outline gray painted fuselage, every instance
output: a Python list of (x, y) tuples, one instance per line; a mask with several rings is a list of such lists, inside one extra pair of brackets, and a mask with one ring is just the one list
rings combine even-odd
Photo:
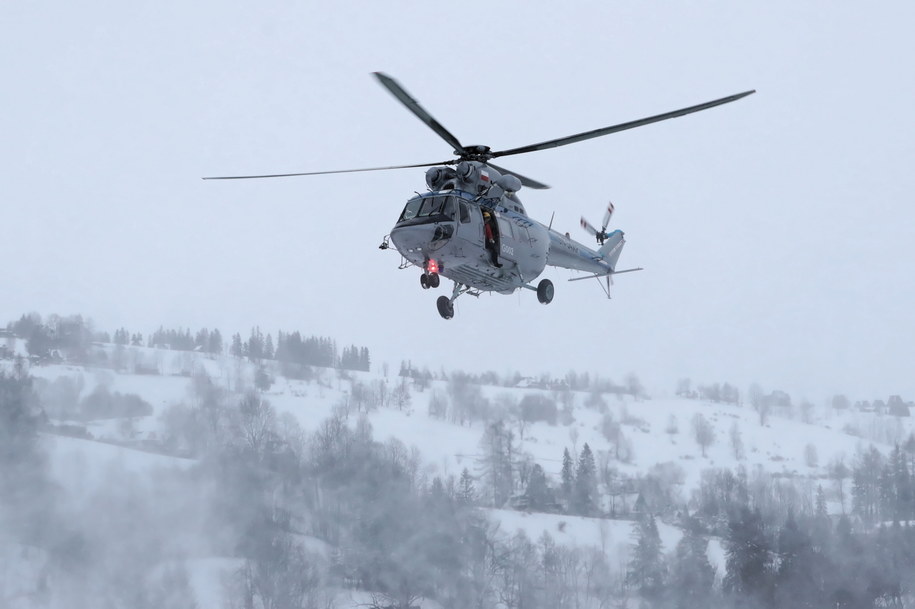
[[(428, 192), (411, 199), (390, 235), (398, 251), (411, 263), (425, 270), (430, 268), (430, 260), (440, 275), (479, 291), (493, 291), (508, 295), (523, 286), (531, 287), (531, 283), (541, 275), (547, 265), (606, 275), (614, 271), (616, 259), (624, 242), (621, 230), (612, 232), (613, 249), (605, 245), (600, 251), (593, 250), (527, 216), (519, 200), (511, 192), (497, 199), (475, 196), (459, 188)], [(500, 267), (494, 264), (491, 252), (484, 241), (483, 210), (496, 218), (496, 245)], [(432, 213), (425, 216), (412, 214), (411, 209), (437, 208), (444, 213)]]

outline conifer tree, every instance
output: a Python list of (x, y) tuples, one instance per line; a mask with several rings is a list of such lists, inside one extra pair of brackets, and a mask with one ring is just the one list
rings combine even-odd
[(674, 592), (673, 606), (679, 609), (690, 609), (709, 606), (709, 601), (713, 593), (713, 586), (715, 578), (715, 570), (708, 560), (707, 552), (708, 540), (699, 534), (696, 523), (687, 523), (683, 536), (676, 546), (669, 587)]
[(574, 475), (573, 462), (570, 454), (568, 448), (565, 448), (563, 454), (561, 476), (561, 486), (563, 497), (568, 507), (571, 503), (573, 486), (574, 482)]
[(528, 508), (535, 511), (542, 511), (547, 509), (552, 503), (552, 494), (544, 470), (540, 464), (533, 464), (525, 492)]
[(820, 587), (823, 577), (823, 556), (815, 551), (809, 534), (798, 525), (792, 512), (790, 513), (778, 536), (778, 566), (774, 576), (776, 606), (817, 607), (824, 591)]
[(458, 501), (461, 505), (468, 506), (474, 505), (476, 501), (476, 493), (472, 476), (466, 466), (462, 471), (459, 483), (458, 497)]
[(772, 592), (771, 581), (772, 564), (771, 557), (771, 546), (759, 510), (744, 506), (730, 519), (726, 553), (726, 573), (723, 583), (723, 590), (744, 601), (758, 602), (768, 606)]
[(205, 328), (203, 328), (197, 332), (194, 343), (195, 347), (203, 351), (207, 351), (209, 344), (209, 338), (210, 332)]
[(246, 344), (247, 346), (247, 353), (248, 357), (254, 360), (263, 358), (264, 342), (264, 337), (259, 327), (252, 328), (250, 337)]
[(114, 343), (117, 345), (126, 345), (130, 342), (130, 338), (128, 333), (126, 329), (122, 327), (121, 329), (115, 331), (114, 336)]
[(275, 351), (272, 336), (268, 334), (265, 341), (263, 357), (266, 359), (274, 359), (275, 355)]
[(207, 352), (213, 354), (221, 354), (223, 350), (223, 342), (221, 334), (218, 329), (214, 329), (210, 334), (208, 343), (207, 348)]
[(664, 589), (665, 570), (662, 555), (662, 545), (654, 517), (650, 514), (644, 514), (637, 524), (634, 532), (636, 543), (628, 567), (626, 578), (627, 583), (637, 589), (644, 599), (654, 601), (660, 598)]
[(242, 357), (244, 354), (244, 347), (242, 343), (241, 337), (239, 333), (235, 333), (232, 338), (232, 342), (230, 350), (231, 355), (235, 357)]
[(597, 508), (596, 485), (596, 468), (593, 455), (589, 446), (586, 442), (580, 454), (575, 477), (572, 501), (574, 510), (577, 514), (588, 515), (593, 514)]

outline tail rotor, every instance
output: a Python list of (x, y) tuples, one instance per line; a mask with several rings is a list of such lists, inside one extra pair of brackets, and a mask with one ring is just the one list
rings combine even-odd
[(583, 229), (590, 234), (595, 237), (599, 245), (603, 246), (608, 237), (607, 228), (615, 208), (612, 202), (608, 202), (607, 209), (604, 216), (602, 226), (600, 230), (597, 229), (592, 225), (582, 216), (580, 222)]

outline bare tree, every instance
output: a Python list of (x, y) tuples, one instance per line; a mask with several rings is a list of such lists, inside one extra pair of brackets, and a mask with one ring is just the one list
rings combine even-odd
[(845, 465), (844, 458), (840, 457), (830, 462), (828, 469), (828, 475), (834, 482), (838, 498), (842, 508), (842, 513), (845, 514), (845, 479), (851, 475), (851, 470)]
[(245, 445), (251, 452), (259, 457), (263, 457), (268, 439), (275, 434), (275, 413), (269, 402), (261, 398), (257, 392), (249, 391), (244, 396), (239, 405), (239, 411), (240, 415), (239, 422), (242, 440)]
[(319, 582), (319, 577), (312, 558), (295, 542), (290, 534), (283, 532), (269, 533), (263, 530), (259, 536), (250, 540), (249, 557), (241, 569), (239, 574), (246, 607), (256, 607), (264, 609), (309, 609), (317, 606), (316, 592)]
[(410, 405), (412, 398), (407, 378), (406, 376), (401, 376), (391, 395), (391, 400), (398, 410), (402, 410)]
[(745, 459), (745, 454), (744, 445), (739, 427), (735, 420), (730, 429), (730, 445), (735, 459), (739, 461)]
[(602, 418), (601, 429), (603, 435), (611, 445), (615, 458), (620, 461), (626, 463), (630, 462), (634, 456), (631, 443), (622, 431), (621, 424), (613, 419), (612, 415), (608, 413)]
[(445, 395), (438, 391), (433, 391), (428, 403), (428, 415), (434, 418), (443, 419), (446, 417), (448, 409), (448, 399)]
[(758, 384), (754, 383), (749, 387), (748, 397), (752, 408), (757, 412), (759, 419), (759, 424), (762, 426), (766, 424), (771, 410), (771, 402), (765, 394), (763, 390)]
[(700, 445), (702, 452), (702, 456), (705, 457), (707, 447), (713, 444), (715, 440), (715, 432), (711, 423), (700, 413), (696, 413), (692, 420), (693, 431), (696, 442)]
[(376, 408), (383, 408), (387, 407), (389, 398), (390, 391), (389, 391), (386, 380), (382, 379), (372, 382), (371, 393), (371, 401)]

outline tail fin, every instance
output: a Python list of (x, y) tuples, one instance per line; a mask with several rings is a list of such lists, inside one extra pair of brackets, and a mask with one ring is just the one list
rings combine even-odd
[(615, 271), (617, 262), (625, 242), (624, 233), (620, 230), (616, 230), (609, 234), (603, 245), (599, 248), (598, 252), (606, 263)]

